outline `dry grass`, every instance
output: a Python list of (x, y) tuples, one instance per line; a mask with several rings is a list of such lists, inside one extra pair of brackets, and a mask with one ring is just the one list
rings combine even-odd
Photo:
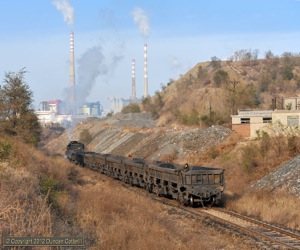
[(241, 198), (237, 199), (232, 198), (227, 200), (227, 208), (238, 211), (248, 215), (254, 216), (264, 220), (268, 222), (286, 226), (287, 227), (296, 230), (300, 230), (300, 216), (299, 211), (300, 203), (300, 199), (295, 198), (294, 196), (288, 195), (284, 192), (277, 192), (273, 193), (260, 191), (245, 194)]
[(298, 137), (293, 142), (289, 138), (280, 136), (271, 138), (266, 137), (255, 141), (247, 140), (242, 141), (235, 135), (233, 135), (220, 145), (201, 156), (192, 158), (193, 163), (203, 165), (215, 167), (221, 167), (225, 169), (226, 190), (225, 195), (226, 203), (226, 207), (235, 211), (255, 216), (261, 219), (290, 228), (299, 230), (300, 218), (299, 211), (300, 199), (294, 196), (281, 192), (262, 191), (254, 192), (248, 187), (290, 159), (295, 155), (299, 154)]
[[(0, 163), (0, 235), (27, 236), (52, 236), (52, 222), (50, 208), (47, 202), (47, 197), (44, 197), (37, 195), (39, 191), (39, 183), (36, 175), (34, 175), (23, 165), (22, 161), (12, 160)], [(15, 148), (13, 142), (9, 142), (13, 144), (13, 148)], [(16, 151), (11, 154), (17, 154)], [(24, 154), (25, 152), (20, 153)]]
[[(62, 226), (60, 230), (54, 230), (56, 224), (62, 214), (63, 209), (66, 207), (69, 190), (65, 184), (60, 184), (56, 197), (56, 208), (53, 204), (49, 204), (50, 191), (42, 194), (41, 189), (41, 177), (47, 176), (58, 180), (59, 183), (66, 183), (67, 175), (69, 169), (66, 165), (57, 163), (60, 162), (57, 159), (51, 160), (39, 151), (24, 144), (7, 138), (4, 140), (12, 146), (12, 150), (8, 159), (0, 164), (0, 235), (27, 236), (47, 236), (60, 235), (64, 229)], [(52, 166), (60, 166), (55, 168)]]
[(122, 126), (123, 131), (127, 133), (137, 133), (141, 131), (141, 128), (137, 127), (124, 126), (123, 128)]
[[(121, 187), (118, 182), (104, 176), (94, 176), (91, 178), (97, 178), (96, 185), (90, 185), (80, 188), (77, 211), (77, 220), (86, 235), (88, 235), (93, 239), (90, 243), (95, 243), (92, 249), (234, 249), (238, 248), (243, 249), (249, 249), (238, 239), (233, 239), (228, 235), (224, 235), (192, 219), (183, 217), (170, 209), (154, 202), (139, 193), (146, 191), (132, 192)], [(85, 170), (85, 176), (91, 176), (91, 171)]]
[[(216, 230), (193, 219), (184, 217), (174, 210), (156, 203), (139, 193), (144, 191), (131, 192), (122, 187), (119, 182), (89, 170), (70, 164), (61, 157), (53, 158), (47, 157), (42, 153), (21, 143), (10, 141), (13, 149), (8, 162), (0, 164), (0, 234), (4, 235), (27, 236), (82, 236), (86, 238), (87, 249), (238, 249), (251, 249), (246, 243), (242, 243), (240, 239)], [(283, 225), (287, 227), (299, 230), (299, 200), (280, 193), (273, 194), (260, 192), (244, 193), (249, 184), (258, 178), (262, 173), (262, 169), (256, 169), (251, 173), (246, 173), (241, 166), (240, 158), (236, 158), (244, 144), (238, 144), (238, 138), (231, 137), (222, 145), (214, 149), (217, 153), (214, 158), (210, 152), (197, 161), (206, 161), (207, 165), (217, 166), (226, 168), (227, 189), (228, 187), (226, 206), (231, 209), (258, 217), (264, 220)], [(41, 195), (41, 181), (46, 175), (51, 185), (55, 185), (55, 189), (46, 194)], [(50, 207), (48, 201), (52, 202)]]
[[(0, 235), (27, 236), (78, 236), (85, 237), (87, 249), (237, 249), (250, 249), (238, 238), (233, 238), (201, 223), (173, 212), (168, 208), (154, 202), (136, 192), (131, 192), (121, 186), (119, 182), (89, 170), (72, 165), (60, 157), (56, 158), (49, 158), (42, 153), (19, 142), (10, 141), (13, 150), (7, 162), (0, 165)], [(47, 194), (43, 194), (44, 187), (50, 185)], [(143, 189), (138, 192), (145, 192)]]

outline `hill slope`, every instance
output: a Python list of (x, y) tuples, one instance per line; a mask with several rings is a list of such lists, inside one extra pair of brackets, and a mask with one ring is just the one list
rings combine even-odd
[(290, 53), (286, 53), (280, 58), (275, 57), (262, 60), (250, 60), (228, 61), (224, 62), (216, 61), (200, 63), (195, 66), (176, 81), (170, 81), (167, 85), (161, 92), (157, 91), (150, 101), (143, 102), (143, 107), (145, 111), (150, 111), (159, 117), (158, 125), (170, 125), (177, 123), (188, 125), (208, 126), (214, 124), (224, 124), (230, 122), (230, 115), (236, 113), (238, 109), (272, 109), (272, 99), (275, 97), (282, 97), (295, 96), (299, 94), (300, 78), (300, 59), (298, 55), (294, 55)]
[(70, 140), (80, 140), (81, 131), (87, 129), (91, 135), (93, 139), (88, 145), (88, 149), (95, 152), (110, 153), (117, 155), (122, 155), (126, 156), (130, 154), (134, 157), (155, 160), (176, 160), (184, 163), (190, 155), (204, 152), (224, 141), (231, 133), (230, 129), (220, 126), (215, 126), (203, 129), (199, 128), (188, 128), (184, 129), (183, 127), (171, 128), (155, 127), (155, 122), (148, 113), (140, 113), (136, 114), (119, 114), (110, 118), (102, 119), (93, 119), (79, 125), (75, 128), (65, 133), (58, 138), (51, 141), (44, 147), (52, 152), (63, 154), (66, 146)]

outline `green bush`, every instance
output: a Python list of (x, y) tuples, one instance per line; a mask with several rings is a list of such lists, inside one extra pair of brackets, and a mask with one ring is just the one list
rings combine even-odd
[(131, 113), (140, 113), (141, 111), (139, 105), (136, 103), (132, 103), (128, 105), (123, 108), (121, 112), (124, 114)]
[(294, 75), (292, 71), (293, 71), (293, 68), (291, 66), (288, 65), (284, 66), (284, 67), (282, 71), (283, 78), (286, 80), (290, 80), (293, 79)]
[(25, 69), (21, 69), (18, 73), (10, 72), (5, 73), (4, 85), (0, 86), (0, 114), (1, 118), (0, 123), (0, 131), (10, 136), (18, 136), (23, 139), (26, 143), (30, 143), (37, 146), (40, 139), (41, 131), (41, 127), (37, 116), (32, 108), (33, 98), (33, 93), (30, 89), (28, 84), (25, 81)]
[(217, 150), (213, 149), (212, 149), (209, 154), (209, 156), (213, 159), (217, 158), (219, 156), (219, 152)]
[(50, 177), (46, 176), (43, 176), (40, 180), (39, 186), (40, 184), (40, 190), (43, 195), (48, 195), (48, 203), (53, 205), (56, 206), (58, 205), (57, 201), (57, 197), (59, 189), (59, 183)]
[(259, 150), (256, 144), (252, 143), (249, 145), (245, 146), (242, 150), (242, 155), (241, 153), (243, 167), (244, 171), (249, 174), (253, 171), (253, 169), (259, 166)]
[(12, 146), (9, 144), (4, 142), (0, 142), (0, 161), (6, 160), (9, 156), (11, 151)]
[(214, 75), (213, 79), (217, 87), (219, 87), (226, 82), (229, 78), (229, 76), (227, 72), (223, 70), (218, 70)]

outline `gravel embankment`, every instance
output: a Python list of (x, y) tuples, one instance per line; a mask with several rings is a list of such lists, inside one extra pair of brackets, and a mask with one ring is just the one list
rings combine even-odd
[(290, 193), (299, 197), (300, 197), (300, 155), (299, 155), (276, 169), (276, 170), (266, 176), (251, 186), (251, 187), (256, 189), (279, 190), (286, 190)]

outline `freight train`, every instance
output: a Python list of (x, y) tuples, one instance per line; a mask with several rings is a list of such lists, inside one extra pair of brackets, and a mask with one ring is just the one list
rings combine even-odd
[(159, 196), (163, 196), (175, 199), (187, 206), (194, 206), (198, 205), (205, 206), (211, 206), (220, 204), (225, 187), (224, 173), (224, 169), (198, 166), (189, 166), (188, 164), (182, 165), (159, 161), (150, 162), (143, 159), (91, 152), (85, 151), (84, 144), (76, 141), (70, 141), (65, 152), (67, 159), (79, 165), (106, 175), (134, 186), (145, 188), (148, 192), (157, 194)]

